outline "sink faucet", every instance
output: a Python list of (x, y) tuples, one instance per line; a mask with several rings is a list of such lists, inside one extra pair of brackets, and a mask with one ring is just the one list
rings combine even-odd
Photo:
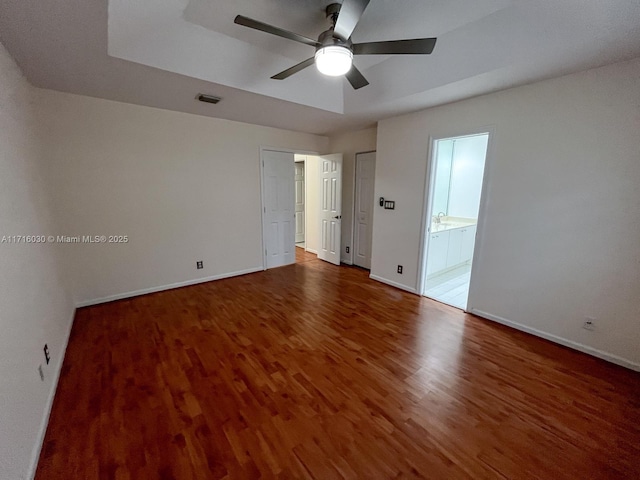
[(434, 223), (436, 224), (440, 224), (441, 222), (442, 217), (446, 216), (447, 215), (443, 212), (439, 212), (437, 216), (433, 216), (432, 218)]

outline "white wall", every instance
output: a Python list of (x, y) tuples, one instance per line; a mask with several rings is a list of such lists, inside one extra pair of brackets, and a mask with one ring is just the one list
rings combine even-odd
[[(328, 139), (324, 137), (49, 91), (39, 91), (39, 107), (44, 143), (48, 153), (49, 181), (55, 192), (55, 206), (61, 213), (58, 233), (69, 235), (128, 235), (127, 244), (100, 244), (64, 245), (73, 267), (75, 301), (86, 303), (169, 285), (254, 271), (263, 267), (261, 217), (259, 147), (303, 151), (322, 151), (327, 149)], [(196, 270), (196, 260), (204, 261), (204, 269)]]
[[(429, 136), (454, 136), (493, 127), (495, 131), (487, 161), (487, 193), (484, 203), (484, 219), (479, 228), (469, 305), (472, 311), (516, 326), (630, 365), (640, 368), (640, 329), (637, 321), (640, 310), (640, 221), (640, 191), (637, 184), (640, 178), (640, 104), (640, 58), (378, 122), (376, 194), (396, 201), (396, 211), (375, 210), (372, 275), (414, 291), (417, 286)], [(590, 332), (581, 328), (585, 316), (596, 317), (596, 331)], [(404, 275), (396, 274), (396, 264), (404, 265)]]
[[(61, 267), (59, 251), (54, 244), (14, 244), (1, 241), (3, 236), (26, 235), (49, 235), (52, 231), (52, 216), (42, 168), (43, 158), (38, 137), (32, 101), (34, 90), (28, 84), (4, 47), (0, 45), (0, 380), (0, 479), (26, 478), (31, 474), (36, 461), (65, 347), (73, 313), (73, 305), (65, 287), (64, 271)], [(49, 365), (45, 365), (43, 348), (47, 342), (52, 356)], [(41, 382), (37, 369), (40, 363), (44, 364), (45, 381)]]
[[(348, 264), (353, 264), (353, 221), (355, 186), (355, 154), (376, 150), (376, 139), (377, 127), (357, 131), (348, 132), (330, 137), (329, 150), (330, 153), (343, 153), (342, 223), (341, 237), (341, 261)], [(350, 253), (346, 253), (346, 246), (350, 246)]]

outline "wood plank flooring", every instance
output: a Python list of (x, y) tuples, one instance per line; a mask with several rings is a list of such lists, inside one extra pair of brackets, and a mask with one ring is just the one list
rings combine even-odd
[(421, 478), (434, 479), (571, 479), (640, 478), (640, 375), (574, 351), (369, 280), (366, 270), (333, 266), (297, 249), (297, 265), (81, 309), (77, 313), (37, 472), (37, 479), (252, 479), (256, 478), (369, 479)]

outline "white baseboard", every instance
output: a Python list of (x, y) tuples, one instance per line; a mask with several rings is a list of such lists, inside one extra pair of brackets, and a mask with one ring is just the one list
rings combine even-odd
[(539, 337), (582, 352), (630, 369), (636, 371), (640, 371), (640, 364), (613, 354), (596, 349), (592, 347), (541, 331), (496, 315), (495, 315), (473, 308), (468, 311), (473, 314), (510, 327)]
[(317, 254), (317, 250), (309, 248), (306, 248), (306, 251), (310, 253), (318, 255)]
[(370, 274), (369, 278), (394, 287), (414, 294), (418, 294), (415, 288), (404, 285), (384, 278), (376, 275)]
[(75, 317), (75, 313), (76, 309), (74, 307), (67, 331), (60, 349), (60, 355), (57, 367), (53, 374), (50, 390), (48, 396), (44, 414), (39, 428), (37, 442), (32, 453), (27, 477), (34, 480), (40, 455), (43, 445), (55, 396), (69, 341)]
[(76, 307), (79, 308), (108, 302), (158, 292), (207, 282), (263, 271), (265, 267), (261, 266), (239, 271), (226, 273), (217, 275), (159, 286), (122, 293), (94, 299), (81, 301), (76, 304)]

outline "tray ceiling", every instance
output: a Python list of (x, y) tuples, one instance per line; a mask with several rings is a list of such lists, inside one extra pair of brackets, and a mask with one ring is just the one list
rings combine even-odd
[[(353, 35), (355, 42), (438, 36), (438, 42), (432, 56), (356, 56), (355, 63), (371, 84), (355, 92), (344, 78), (325, 78), (312, 67), (281, 82), (268, 77), (313, 55), (314, 49), (233, 24), (234, 15), (243, 15), (313, 38), (329, 26), (323, 12), (330, 0), (111, 0), (107, 3), (78, 0), (4, 0), (0, 4), (0, 38), (34, 85), (68, 92), (259, 124), (323, 134), (369, 126), (379, 119), (617, 61), (640, 55), (640, 3), (635, 0), (539, 0), (535, 2), (520, 0), (372, 0)], [(201, 104), (194, 99), (199, 92), (222, 96), (224, 101), (214, 106)]]

